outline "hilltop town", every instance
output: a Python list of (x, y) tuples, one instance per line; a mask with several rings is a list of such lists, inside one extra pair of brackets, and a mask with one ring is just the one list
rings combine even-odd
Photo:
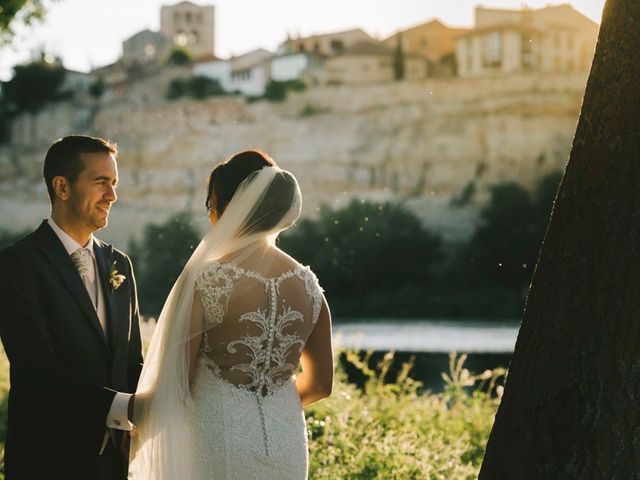
[(215, 7), (183, 2), (162, 7), (159, 32), (144, 30), (124, 41), (121, 59), (87, 74), (67, 71), (65, 85), (74, 95), (66, 101), (55, 103), (38, 113), (24, 113), (12, 121), (10, 140), (0, 147), (0, 227), (19, 230), (35, 223), (46, 211), (46, 198), (39, 177), (43, 152), (53, 139), (77, 131), (115, 138), (120, 147), (122, 193), (109, 235), (122, 244), (150, 221), (160, 221), (179, 210), (198, 210), (203, 180), (213, 165), (234, 151), (251, 146), (262, 147), (298, 176), (305, 195), (304, 214), (313, 216), (322, 203), (339, 206), (353, 197), (404, 201), (427, 223), (452, 238), (462, 238), (470, 232), (489, 187), (497, 182), (512, 180), (529, 187), (546, 172), (562, 168), (568, 156), (599, 26), (567, 4), (537, 9), (503, 10), (477, 6), (473, 28), (452, 28), (434, 18), (404, 29), (388, 38), (376, 39), (361, 29), (285, 38), (274, 53), (261, 48), (225, 60), (215, 55)]

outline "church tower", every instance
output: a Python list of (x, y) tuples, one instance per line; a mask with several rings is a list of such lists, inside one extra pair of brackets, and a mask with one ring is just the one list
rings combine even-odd
[(173, 5), (161, 7), (161, 13), (160, 32), (173, 41), (174, 44), (183, 47), (191, 52), (195, 57), (208, 56), (214, 56), (214, 5), (200, 6), (188, 1), (184, 1)]

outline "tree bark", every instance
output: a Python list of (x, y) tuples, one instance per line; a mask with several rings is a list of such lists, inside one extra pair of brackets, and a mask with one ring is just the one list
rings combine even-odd
[(605, 7), (599, 38), (572, 149), (534, 275), (503, 398), (488, 443), (479, 479), (640, 479), (640, 0), (608, 0)]

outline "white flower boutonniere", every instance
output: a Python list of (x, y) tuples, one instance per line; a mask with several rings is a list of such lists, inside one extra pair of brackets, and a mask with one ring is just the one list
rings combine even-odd
[(126, 276), (118, 273), (118, 271), (116, 268), (116, 263), (117, 262), (113, 261), (110, 271), (109, 275), (108, 282), (111, 286), (113, 291), (119, 288), (126, 278)]

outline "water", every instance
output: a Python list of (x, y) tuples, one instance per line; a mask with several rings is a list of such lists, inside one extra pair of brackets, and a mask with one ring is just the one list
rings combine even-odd
[(518, 322), (429, 320), (391, 320), (359, 320), (355, 322), (336, 322), (334, 326), (334, 342), (340, 347), (379, 351), (390, 351), (442, 353), (456, 352), (465, 353), (487, 353), (498, 354), (513, 353), (519, 327)]
[[(449, 371), (449, 353), (468, 354), (464, 366), (476, 374), (485, 370), (508, 366), (514, 349), (519, 327), (519, 322), (428, 320), (377, 320), (359, 320), (355, 322), (335, 322), (334, 327), (334, 344), (339, 348), (351, 348), (359, 350), (370, 350), (374, 352), (369, 363), (372, 368), (389, 351), (395, 351), (394, 361), (386, 380), (392, 383), (403, 362), (411, 360), (414, 365), (410, 376), (422, 382), (426, 388), (432, 391), (440, 391), (445, 386), (440, 374)], [(363, 375), (345, 361), (343, 356), (341, 361), (350, 381), (361, 384), (364, 379)]]

